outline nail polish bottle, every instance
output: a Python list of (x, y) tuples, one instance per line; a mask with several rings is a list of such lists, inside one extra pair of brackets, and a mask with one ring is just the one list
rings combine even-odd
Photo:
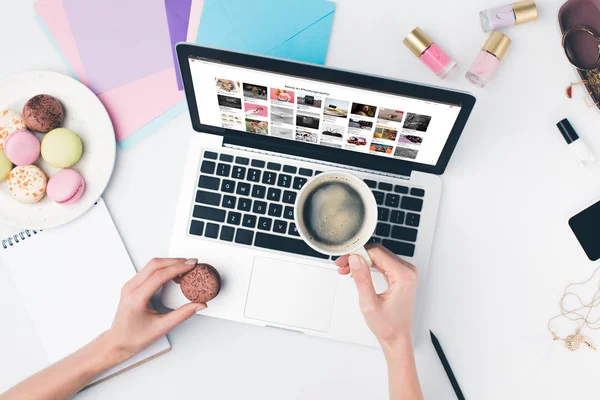
[(538, 13), (536, 5), (533, 0), (525, 0), (502, 6), (485, 10), (480, 12), (480, 19), (482, 28), (484, 32), (489, 32), (498, 29), (507, 27), (532, 21), (537, 19)]
[(587, 166), (595, 161), (595, 157), (585, 142), (581, 139), (572, 126), (567, 118), (566, 118), (557, 123), (557, 126), (572, 152), (576, 155), (582, 166)]
[(474, 85), (483, 88), (491, 79), (501, 60), (511, 44), (511, 40), (500, 32), (494, 31), (483, 45), (476, 58), (465, 76), (466, 79)]
[(443, 79), (456, 67), (456, 63), (435, 43), (419, 28), (417, 27), (402, 41), (409, 49), (416, 56), (433, 72), (441, 79)]

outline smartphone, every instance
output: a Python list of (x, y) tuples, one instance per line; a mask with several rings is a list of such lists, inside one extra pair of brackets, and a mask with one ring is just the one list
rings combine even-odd
[(599, 201), (571, 218), (568, 223), (589, 259), (593, 261), (600, 259), (600, 201)]

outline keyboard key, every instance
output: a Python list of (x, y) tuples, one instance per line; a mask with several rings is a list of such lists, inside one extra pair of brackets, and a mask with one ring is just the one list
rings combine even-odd
[(285, 234), (287, 229), (287, 222), (282, 220), (276, 220), (274, 223), (273, 227), (273, 231), (277, 233), (280, 233)]
[(256, 224), (257, 218), (255, 215), (245, 214), (242, 221), (242, 224), (244, 227), (255, 228)]
[(249, 159), (244, 157), (238, 157), (240, 156), (236, 157), (235, 162), (236, 164), (247, 165), (248, 165), (250, 161)]
[(252, 197), (259, 198), (264, 198), (266, 193), (266, 187), (259, 185), (254, 185), (252, 189)]
[(237, 229), (236, 235), (235, 238), (235, 242), (241, 244), (251, 245), (253, 241), (254, 235), (254, 233), (255, 232), (239, 228), (241, 229)]
[(268, 215), (270, 216), (277, 217), (281, 217), (283, 208), (284, 207), (280, 204), (271, 203), (269, 206), (268, 211)]
[(261, 201), (255, 201), (254, 204), (252, 211), (257, 214), (265, 214), (267, 209), (267, 205), (265, 202)]
[(315, 171), (314, 176), (315, 174), (315, 176), (320, 174), (324, 172), (322, 171)]
[(373, 244), (378, 243), (382, 240), (381, 239), (376, 237), (371, 237), (367, 243), (369, 244)]
[(276, 188), (269, 188), (267, 194), (267, 199), (271, 201), (278, 202), (280, 201), (281, 195), (281, 190)]
[(251, 209), (252, 204), (252, 200), (243, 198), (240, 198), (238, 202), (238, 204), (237, 209), (241, 211), (250, 211)]
[(268, 162), (267, 165), (267, 169), (273, 170), (276, 171), (280, 171), (281, 169), (281, 164), (276, 163), (272, 162)]
[(283, 167), (283, 172), (295, 174), (297, 172), (297, 168), (293, 166), (285, 165)]
[(235, 182), (233, 181), (224, 179), (222, 182), (221, 187), (221, 191), (223, 192), (230, 193), (234, 193), (235, 189)]
[(377, 226), (376, 231), (375, 233), (379, 236), (384, 237), (388, 237), (390, 233), (391, 225), (383, 223), (378, 223)]
[(396, 194), (388, 193), (386, 196), (385, 204), (386, 206), (395, 208), (398, 207), (398, 206), (400, 202), (400, 196)]
[(259, 182), (261, 177), (261, 171), (259, 170), (253, 169), (249, 169), (248, 171), (247, 180), (253, 182)]
[(247, 183), (243, 182), (239, 182), (237, 185), (237, 187), (236, 194), (240, 195), (249, 196), (250, 194), (251, 185)]
[(219, 225), (211, 223), (207, 223), (206, 227), (205, 234), (204, 236), (210, 238), (218, 238), (219, 230)]
[(402, 226), (394, 226), (392, 230), (392, 238), (410, 242), (415, 242), (417, 238), (418, 231), (415, 229)]
[(260, 217), (258, 221), (258, 229), (268, 231), (271, 231), (272, 219), (264, 217)]
[(386, 195), (382, 192), (377, 191), (373, 191), (374, 196), (378, 205), (383, 205), (384, 201), (384, 196)]
[(229, 162), (233, 162), (234, 157), (231, 155), (225, 154), (221, 154), (220, 156), (220, 160), (222, 161)]
[(416, 227), (418, 227), (420, 222), (420, 215), (418, 214), (411, 213), (407, 213), (406, 218), (406, 225)]
[(246, 169), (245, 167), (238, 166), (234, 166), (232, 172), (232, 178), (238, 179), (242, 180), (245, 179)]
[(215, 190), (218, 190), (219, 186), (220, 180), (219, 178), (203, 175), (201, 175), (199, 179), (198, 187), (203, 188)]
[(392, 210), (390, 222), (397, 224), (403, 224), (404, 222), (405, 217), (405, 213), (404, 211), (394, 210), (393, 212)]
[(294, 220), (294, 208), (292, 207), (286, 206), (284, 212), (284, 218), (287, 219)]
[(280, 174), (278, 178), (277, 185), (278, 186), (288, 188), (290, 187), (292, 182), (291, 177), (290, 175), (282, 174)]
[(216, 165), (215, 162), (204, 160), (202, 163), (201, 168), (201, 172), (203, 173), (210, 174), (214, 174), (215, 169)]
[(367, 179), (364, 180), (364, 181), (367, 185), (368, 187), (373, 188), (377, 188), (377, 183), (375, 181)]
[(216, 160), (218, 156), (218, 154), (214, 152), (209, 151), (205, 151), (204, 156), (204, 158)]
[(236, 200), (237, 199), (233, 196), (223, 195), (222, 207), (226, 208), (233, 209), (235, 208)]
[(397, 255), (411, 257), (414, 255), (415, 247), (413, 244), (402, 242), (390, 240), (387, 239), (382, 241), (382, 245)]
[(296, 192), (288, 191), (284, 191), (282, 202), (289, 204), (294, 204), (296, 200), (297, 194)]
[(251, 166), (255, 167), (262, 168), (265, 166), (265, 162), (260, 160), (252, 160), (251, 162)]
[(277, 174), (273, 172), (267, 171), (265, 171), (263, 175), (262, 183), (264, 184), (275, 185), (277, 176)]
[(299, 174), (304, 176), (311, 177), (313, 174), (313, 170), (304, 168), (300, 168), (299, 170)]
[(410, 192), (411, 195), (419, 197), (424, 197), (425, 193), (425, 190), (417, 188), (412, 188)]
[(227, 219), (227, 223), (230, 224), (235, 225), (239, 225), (241, 221), (241, 213), (236, 212), (232, 211), (229, 211)]
[(408, 192), (408, 187), (400, 185), (396, 185), (394, 189), (394, 190), (396, 193), (407, 194)]
[(234, 238), (235, 229), (231, 227), (227, 226), (222, 226), (221, 231), (220, 240), (232, 242)]
[(307, 181), (307, 179), (302, 177), (295, 177), (293, 183), (293, 188), (297, 190), (303, 189), (302, 188)]
[(423, 200), (416, 198), (404, 196), (402, 199), (401, 204), (401, 208), (407, 210), (419, 212), (422, 210)]
[(196, 203), (199, 203), (212, 205), (216, 206), (220, 205), (221, 199), (221, 194), (217, 193), (198, 190), (196, 194), (196, 200), (195, 198)]
[(388, 221), (390, 210), (386, 208), (379, 207), (378, 210), (378, 220), (381, 221)]
[(317, 252), (310, 247), (302, 240), (289, 238), (287, 237), (270, 234), (259, 232), (257, 232), (254, 245), (258, 247), (298, 254), (324, 259), (328, 259), (328, 256)]
[(300, 237), (300, 235), (298, 232), (297, 227), (294, 222), (290, 222), (289, 228), (288, 230), (288, 234), (291, 235), (295, 236)]
[(378, 186), (379, 189), (382, 190), (387, 191), (391, 191), (393, 186), (390, 183), (380, 182)]
[(218, 222), (225, 222), (225, 214), (226, 214), (225, 210), (213, 208), (212, 207), (200, 206), (194, 206), (193, 217), (200, 219), (205, 219)]
[(195, 220), (193, 220), (192, 219), (189, 233), (192, 235), (202, 236), (204, 228), (204, 222)]
[(217, 175), (227, 177), (229, 176), (231, 168), (231, 165), (227, 164), (219, 163), (217, 167)]

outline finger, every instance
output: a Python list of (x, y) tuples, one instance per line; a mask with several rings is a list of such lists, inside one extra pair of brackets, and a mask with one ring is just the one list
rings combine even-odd
[(185, 262), (176, 264), (160, 269), (155, 272), (133, 292), (144, 301), (149, 301), (152, 295), (158, 291), (165, 283), (177, 276), (187, 272), (196, 267), (196, 262)]
[(160, 322), (162, 334), (165, 334), (172, 330), (175, 327), (188, 319), (194, 315), (198, 312), (203, 310), (207, 308), (206, 303), (189, 303), (160, 317)]
[(416, 268), (379, 244), (378, 244), (368, 248), (368, 252), (373, 262), (390, 280), (392, 282), (396, 280), (401, 276), (403, 268), (408, 268), (416, 272)]
[(349, 266), (346, 266), (338, 268), (338, 273), (342, 275), (348, 275), (350, 272), (350, 268)]
[(335, 260), (335, 264), (339, 267), (348, 266), (349, 262), (348, 260), (349, 256), (350, 255), (344, 255)]
[(138, 287), (144, 282), (155, 272), (160, 269), (173, 265), (181, 263), (187, 261), (183, 258), (154, 258), (137, 274), (129, 281), (125, 285), (124, 289), (128, 289), (131, 291), (135, 290)]
[(370, 270), (365, 260), (361, 256), (355, 255), (351, 255), (349, 258), (350, 268), (359, 293), (359, 302), (361, 309), (363, 312), (371, 310), (375, 307), (379, 299), (374, 288)]

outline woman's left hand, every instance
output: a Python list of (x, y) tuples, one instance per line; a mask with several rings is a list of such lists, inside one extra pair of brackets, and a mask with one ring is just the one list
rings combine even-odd
[(189, 303), (167, 314), (162, 315), (155, 311), (150, 304), (151, 297), (168, 281), (193, 269), (197, 263), (197, 259), (169, 258), (164, 259), (154, 258), (139, 273), (124, 285), (121, 292), (120, 302), (111, 328), (104, 334), (106, 341), (119, 359), (123, 361), (142, 351), (163, 335), (192, 316), (197, 312), (206, 308), (206, 304)]

